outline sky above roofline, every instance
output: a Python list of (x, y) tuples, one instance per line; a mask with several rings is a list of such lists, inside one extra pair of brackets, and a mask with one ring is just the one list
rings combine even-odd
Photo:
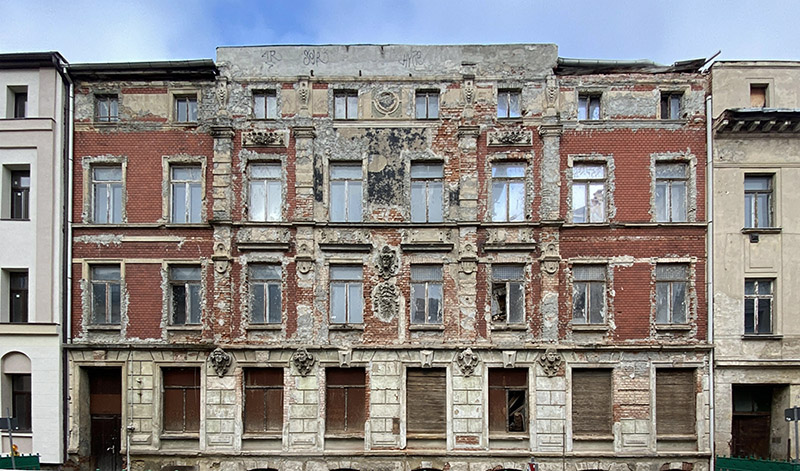
[(59, 50), (70, 63), (178, 60), (206, 58), (215, 59), (217, 46), (313, 44), (456, 44), (555, 43), (561, 57), (618, 60), (648, 59), (663, 64), (711, 56), (720, 51), (719, 60), (800, 60), (794, 34), (800, 13), (800, 2), (785, 0), (758, 2), (738, 0), (456, 0), (261, 0), (188, 1), (180, 0), (99, 1), (95, 0), (1, 0), (0, 53)]

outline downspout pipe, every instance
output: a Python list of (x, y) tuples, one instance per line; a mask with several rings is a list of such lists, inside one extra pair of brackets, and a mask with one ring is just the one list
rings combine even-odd
[(62, 362), (62, 431), (63, 435), (62, 444), (62, 461), (66, 463), (67, 457), (69, 429), (68, 424), (68, 372), (69, 364), (64, 345), (71, 342), (71, 318), (72, 240), (72, 193), (73, 179), (72, 175), (73, 149), (74, 93), (74, 84), (69, 73), (68, 64), (62, 63), (58, 68), (60, 74), (68, 86), (68, 91), (64, 129), (64, 156), (62, 170), (64, 174), (62, 180), (62, 206), (63, 210), (62, 221), (62, 279), (63, 287), (62, 292), (63, 316), (61, 320), (62, 334), (61, 358)]
[(708, 341), (712, 347), (709, 354), (709, 443), (711, 458), (710, 469), (715, 469), (715, 368), (714, 331), (714, 230), (713, 221), (714, 217), (713, 176), (713, 143), (712, 134), (713, 126), (712, 95), (706, 96), (706, 150), (707, 154), (706, 175), (706, 204), (707, 230), (706, 289), (708, 326), (707, 331)]

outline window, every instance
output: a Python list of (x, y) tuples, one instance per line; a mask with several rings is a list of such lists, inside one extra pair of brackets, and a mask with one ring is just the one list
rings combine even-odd
[(163, 428), (165, 432), (175, 432), (179, 433), (190, 432), (199, 432), (200, 420), (200, 368), (162, 368), (163, 388)]
[(334, 265), (330, 267), (330, 299), (331, 323), (338, 324), (359, 324), (363, 322), (363, 270), (361, 266)]
[(601, 265), (573, 266), (573, 324), (601, 324), (605, 322), (605, 297), (606, 267)]
[(411, 168), (411, 218), (412, 222), (442, 222), (443, 218), (443, 173), (442, 164), (438, 163), (412, 163)]
[(283, 424), (283, 368), (244, 368), (244, 397), (243, 420), (245, 433), (281, 433)]
[(195, 94), (191, 96), (175, 96), (175, 113), (176, 121), (185, 123), (190, 122), (197, 122), (197, 98)]
[(12, 91), (13, 101), (13, 118), (24, 118), (29, 115), (27, 111), (28, 99), (27, 87), (23, 87)]
[(201, 171), (201, 167), (197, 166), (173, 166), (170, 168), (171, 176), (172, 208), (171, 213), (171, 222), (176, 223), (197, 223), (201, 222), (201, 204), (202, 198)]
[(122, 223), (122, 170), (121, 166), (116, 166), (112, 167), (92, 167), (93, 214), (93, 223)]
[(655, 213), (657, 222), (685, 222), (687, 218), (687, 165), (683, 163), (669, 162), (656, 163), (655, 168)]
[(411, 302), (412, 318), (411, 320), (413, 324), (442, 324), (442, 302), (443, 298), (442, 275), (442, 266), (417, 265), (411, 267)]
[(91, 269), (92, 324), (120, 324), (121, 300), (121, 275), (119, 266), (96, 266)]
[(658, 264), (655, 269), (656, 279), (656, 322), (660, 324), (683, 324), (687, 322), (687, 292), (689, 272), (688, 266), (683, 264)]
[(681, 117), (681, 105), (682, 93), (675, 92), (669, 93), (665, 93), (661, 92), (661, 119), (670, 120), (679, 120)]
[(9, 318), (11, 323), (27, 323), (29, 320), (29, 299), (28, 272), (14, 271), (8, 273), (9, 277), (9, 290), (10, 314)]
[(277, 96), (275, 90), (269, 90), (267, 91), (257, 91), (253, 93), (253, 101), (254, 119), (277, 119)]
[(610, 438), (612, 434), (612, 380), (611, 369), (572, 369), (572, 422), (573, 436), (597, 436)]
[(524, 279), (524, 273), (523, 266), (519, 265), (497, 265), (492, 267), (492, 322), (497, 323), (519, 324), (523, 322), (525, 310)]
[(187, 266), (175, 266), (170, 268), (169, 273), (170, 277), (169, 281), (170, 285), (171, 303), (171, 317), (173, 325), (199, 324), (201, 315), (201, 271), (200, 267)]
[(747, 279), (745, 282), (745, 334), (768, 334), (772, 333), (773, 302), (773, 281), (766, 279)]
[(281, 217), (282, 195), (281, 172), (281, 163), (260, 163), (250, 165), (249, 205), (248, 210), (250, 221), (279, 221)]
[(768, 84), (750, 84), (750, 107), (757, 108), (762, 108), (768, 106)]
[(502, 89), (498, 91), (498, 97), (497, 118), (518, 118), (522, 115), (520, 111), (521, 93), (519, 90), (512, 90)]
[(366, 376), (364, 368), (326, 368), (326, 432), (336, 434), (350, 434), (363, 436), (366, 413)]
[(597, 223), (606, 221), (605, 172), (605, 164), (576, 164), (573, 168), (572, 197), (572, 217), (574, 223)]
[(439, 93), (436, 91), (417, 91), (415, 99), (415, 107), (416, 113), (415, 115), (417, 119), (437, 119), (439, 116)]
[(695, 416), (696, 389), (694, 369), (676, 369), (658, 368), (656, 372), (656, 430), (658, 436), (671, 435), (694, 435), (696, 423)]
[(447, 398), (446, 373), (445, 368), (408, 368), (406, 380), (407, 430), (409, 434), (419, 433), (428, 434), (435, 434), (443, 436), (446, 432), (446, 402)]
[(745, 175), (744, 185), (745, 195), (745, 228), (752, 228), (772, 227), (773, 222), (772, 213), (772, 181), (773, 179), (771, 175)]
[(601, 120), (601, 95), (586, 95), (580, 94), (578, 101), (578, 120)]
[(29, 200), (31, 180), (29, 170), (17, 170), (11, 172), (11, 219), (24, 220), (29, 219)]
[(494, 369), (489, 369), (489, 432), (523, 432), (527, 431), (528, 413), (527, 409), (528, 379), (528, 372), (524, 369)]
[(95, 113), (96, 121), (101, 122), (115, 122), (119, 120), (118, 111), (118, 95), (97, 95), (95, 98)]
[(525, 194), (525, 165), (520, 163), (497, 163), (492, 166), (492, 221), (502, 222), (511, 221), (524, 221)]
[(334, 119), (343, 119), (354, 120), (358, 118), (358, 95), (356, 91), (340, 91), (334, 93)]
[(28, 432), (32, 431), (32, 425), (31, 416), (32, 406), (31, 393), (32, 391), (30, 374), (6, 374), (11, 384), (11, 413), (12, 417), (17, 419), (17, 431)]
[(362, 219), (362, 168), (360, 164), (356, 165), (335, 164), (331, 166), (330, 216), (332, 222), (360, 222)]
[(281, 265), (258, 264), (254, 264), (249, 266), (250, 274), (250, 297), (251, 301), (250, 312), (250, 322), (253, 324), (260, 324), (264, 323), (277, 324), (281, 323), (282, 316), (281, 291)]

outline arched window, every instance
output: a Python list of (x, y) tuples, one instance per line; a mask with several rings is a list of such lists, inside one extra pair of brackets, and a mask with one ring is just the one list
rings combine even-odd
[(17, 431), (32, 431), (31, 414), (32, 407), (31, 398), (31, 361), (25, 354), (18, 352), (10, 352), (2, 357), (2, 374), (3, 390), (9, 392), (2, 397), (2, 410), (10, 410), (11, 416), (17, 420)]

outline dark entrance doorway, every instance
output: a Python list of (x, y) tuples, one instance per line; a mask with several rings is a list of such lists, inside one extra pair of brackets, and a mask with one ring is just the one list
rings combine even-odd
[(770, 454), (770, 433), (773, 387), (765, 385), (733, 385), (733, 411), (731, 452), (732, 456), (751, 457), (756, 457), (769, 460)]
[(91, 432), (91, 456), (93, 460), (92, 469), (99, 469), (105, 471), (120, 471), (122, 467), (122, 456), (120, 452), (121, 426), (121, 370), (117, 368), (92, 368), (88, 370), (89, 383)]

